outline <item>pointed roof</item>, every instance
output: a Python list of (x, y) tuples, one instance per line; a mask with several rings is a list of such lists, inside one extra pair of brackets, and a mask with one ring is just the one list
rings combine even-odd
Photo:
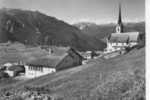
[(122, 24), (122, 18), (121, 7), (121, 3), (119, 1), (119, 13), (118, 20), (118, 24)]
[(83, 57), (81, 55), (76, 52), (77, 51), (70, 47), (60, 47), (52, 46), (50, 47), (53, 51), (53, 53), (51, 54), (47, 54), (47, 56), (35, 57), (31, 58), (33, 59), (28, 59), (26, 62), (27, 65), (35, 66), (36, 68), (36, 66), (47, 67), (52, 68), (56, 68), (59, 63), (68, 55), (69, 55), (71, 51), (75, 53), (81, 57)]
[(138, 42), (139, 34), (139, 32), (128, 32), (120, 34), (112, 33), (110, 38), (109, 41), (109, 42), (114, 43), (120, 43), (133, 42)]
[(50, 48), (54, 51), (53, 52), (50, 56), (49, 54), (46, 56), (37, 57), (33, 57), (32, 61), (31, 59), (27, 61), (26, 60), (27, 65), (38, 66), (45, 67), (49, 67), (53, 68), (57, 66), (63, 59), (66, 55), (67, 56), (70, 49), (70, 47), (52, 47)]

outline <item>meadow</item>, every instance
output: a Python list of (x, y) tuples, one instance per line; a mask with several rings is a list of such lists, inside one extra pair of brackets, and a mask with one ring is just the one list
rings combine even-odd
[(113, 58), (106, 60), (99, 58), (93, 61), (86, 65), (78, 66), (78, 67), (62, 71), (49, 75), (43, 76), (32, 80), (15, 82), (11, 84), (0, 86), (1, 92), (5, 90), (6, 91), (12, 91), (16, 93), (16, 95), (18, 91), (24, 91), (27, 89), (31, 91), (46, 92), (46, 95), (47, 94), (56, 98), (61, 98), (61, 100), (145, 100), (145, 48), (140, 48), (142, 49), (135, 49), (124, 55)]

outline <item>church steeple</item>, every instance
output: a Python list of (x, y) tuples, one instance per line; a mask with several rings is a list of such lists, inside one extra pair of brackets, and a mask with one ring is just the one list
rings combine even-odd
[(119, 2), (119, 15), (118, 20), (118, 24), (122, 24), (122, 20), (121, 9), (121, 4)]
[(118, 20), (116, 28), (116, 33), (122, 33), (123, 31), (123, 25), (122, 20), (121, 7), (121, 3), (119, 3), (119, 13)]

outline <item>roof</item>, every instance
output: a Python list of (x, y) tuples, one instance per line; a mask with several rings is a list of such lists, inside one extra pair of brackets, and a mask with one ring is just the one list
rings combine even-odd
[(112, 34), (110, 38), (110, 42), (127, 42), (129, 38), (129, 36), (128, 35), (116, 34)]
[(139, 33), (140, 32), (127, 32), (125, 33), (112, 33), (109, 39), (110, 42), (119, 42), (123, 43), (130, 42), (137, 42), (138, 41)]
[(68, 47), (61, 47), (51, 46), (50, 48), (52, 51), (52, 55), (55, 56), (62, 56), (66, 53), (72, 48)]
[(28, 65), (36, 66), (47, 67), (51, 67), (51, 68), (55, 67), (61, 62), (64, 57), (68, 55), (68, 51), (71, 49), (68, 47), (64, 48), (66, 47), (54, 47), (50, 49), (54, 50), (53, 51), (53, 53), (51, 54), (47, 54), (47, 56), (37, 57), (39, 58), (35, 57), (32, 57), (32, 59), (30, 59), (25, 63)]
[(52, 46), (48, 48), (52, 49), (51, 50), (52, 52), (50, 55), (47, 51), (47, 55), (46, 55), (39, 57), (34, 57), (34, 56), (27, 60), (26, 63), (28, 65), (36, 66), (47, 67), (54, 68), (68, 55), (70, 50), (71, 50), (75, 53), (81, 57), (83, 57), (73, 49), (70, 47), (60, 47)]
[(57, 57), (59, 56), (53, 58), (53, 57), (36, 58), (31, 60), (27, 62), (27, 65), (35, 66), (48, 67), (54, 68), (55, 67), (62, 61), (63, 57)]
[(25, 69), (23, 65), (12, 65), (12, 66), (8, 68), (8, 70), (13, 71), (25, 71)]
[(140, 32), (128, 32), (130, 33), (125, 33), (128, 34), (130, 37), (129, 42), (137, 42), (140, 34), (138, 33)]

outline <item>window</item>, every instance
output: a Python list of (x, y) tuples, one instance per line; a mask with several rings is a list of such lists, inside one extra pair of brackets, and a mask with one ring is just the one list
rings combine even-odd
[(32, 70), (32, 66), (30, 66), (30, 70)]
[(39, 69), (38, 65), (36, 68), (36, 71), (40, 70)]
[(37, 66), (37, 71), (41, 71), (42, 72), (43, 71), (43, 67), (39, 66), (38, 68)]
[(41, 67), (41, 71), (43, 72), (43, 67)]

